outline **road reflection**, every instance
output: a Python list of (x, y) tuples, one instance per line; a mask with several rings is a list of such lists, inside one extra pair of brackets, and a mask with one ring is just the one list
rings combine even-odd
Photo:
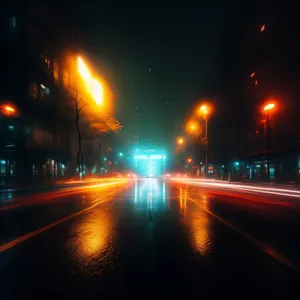
[(206, 194), (201, 194), (198, 205), (199, 210), (195, 210), (191, 212), (191, 221), (190, 225), (191, 227), (192, 241), (193, 247), (203, 255), (205, 255), (209, 253), (211, 249), (212, 243), (212, 238), (211, 229), (210, 225), (211, 219), (204, 211), (209, 209), (209, 202)]
[(107, 265), (112, 260), (110, 259), (114, 254), (115, 230), (114, 232), (115, 220), (114, 215), (110, 212), (108, 212), (107, 207), (113, 204), (113, 201), (115, 194), (111, 193), (106, 195), (105, 199), (103, 204), (90, 211), (90, 212), (77, 220), (72, 227), (72, 237), (68, 242), (68, 248), (71, 255), (77, 264), (85, 270), (90, 272), (94, 269), (91, 267), (91, 263), (96, 262), (98, 257), (101, 261), (103, 266)]
[(179, 204), (180, 214), (185, 218), (185, 222), (187, 226), (189, 233), (189, 237), (190, 246), (192, 250), (202, 255), (206, 255), (210, 252), (212, 244), (212, 238), (211, 229), (210, 225), (211, 219), (204, 211), (209, 209), (209, 200), (207, 194), (204, 193), (199, 195), (196, 199), (191, 197), (190, 197), (188, 188), (179, 187)]
[[(166, 182), (155, 179), (147, 179), (145, 180), (136, 180), (126, 194), (119, 198), (112, 194), (106, 196), (108, 201), (104, 204), (96, 208), (78, 220), (74, 225), (72, 231), (73, 237), (69, 244), (71, 253), (79, 264), (83, 266), (90, 264), (98, 257), (103, 264), (112, 263), (116, 250), (116, 238), (120, 232), (120, 217), (125, 220), (128, 220), (128, 214), (133, 213), (143, 217), (145, 214), (145, 220), (149, 219), (150, 224), (166, 222), (165, 224), (170, 224), (174, 222), (183, 225), (188, 237), (189, 248), (193, 251), (202, 256), (210, 254), (212, 246), (212, 233), (211, 218), (205, 211), (210, 209), (210, 203), (209, 199), (205, 193), (201, 194), (195, 198), (191, 196), (187, 187), (179, 187), (175, 189), (170, 188)], [(137, 220), (132, 216), (131, 221)], [(175, 223), (173, 228), (178, 228)]]
[(167, 200), (168, 200), (166, 187), (166, 183), (158, 179), (152, 178), (147, 178), (147, 179), (136, 181), (134, 187), (134, 202), (137, 208), (147, 207), (150, 211), (155, 210), (160, 210), (167, 207)]

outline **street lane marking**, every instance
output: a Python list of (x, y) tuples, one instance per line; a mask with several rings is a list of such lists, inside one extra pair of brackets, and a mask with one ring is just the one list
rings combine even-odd
[(196, 204), (199, 208), (208, 214), (221, 222), (247, 239), (252, 243), (262, 250), (264, 252), (281, 263), (290, 268), (296, 271), (299, 271), (297, 265), (292, 262), (288, 259), (282, 255), (270, 246), (256, 239), (240, 229), (236, 227), (229, 222), (217, 215), (211, 211), (205, 208), (201, 207), (199, 203), (194, 200), (188, 195), (187, 199), (192, 202)]
[[(40, 234), (64, 222), (75, 217), (85, 213), (102, 204), (106, 202), (112, 198), (106, 199), (111, 195), (107, 195), (106, 194), (105, 199), (101, 198), (102, 200), (84, 209), (73, 214), (63, 218), (50, 224), (33, 231), (28, 233), (13, 240), (7, 243), (0, 245), (0, 253), (1, 253), (14, 247), (23, 242)], [(98, 200), (93, 200), (96, 201)]]

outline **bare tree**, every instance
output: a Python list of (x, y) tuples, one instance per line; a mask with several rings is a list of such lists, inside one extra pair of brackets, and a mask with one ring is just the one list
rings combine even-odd
[(86, 111), (88, 102), (86, 98), (84, 93), (80, 93), (77, 88), (70, 88), (69, 91), (70, 94), (75, 107), (75, 112), (76, 118), (75, 120), (77, 133), (78, 143), (78, 155), (77, 159), (78, 163), (79, 178), (82, 179), (83, 175), (83, 159), (82, 144), (82, 140), (91, 139), (95, 138), (103, 133), (113, 132), (117, 133), (122, 127), (119, 121), (116, 120), (113, 116), (102, 114), (95, 116), (94, 114), (90, 116)]

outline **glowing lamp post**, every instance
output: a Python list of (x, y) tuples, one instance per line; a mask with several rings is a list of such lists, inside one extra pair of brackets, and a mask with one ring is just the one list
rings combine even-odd
[(208, 175), (208, 117), (210, 110), (209, 106), (207, 105), (201, 105), (199, 109), (199, 114), (203, 116), (205, 120), (205, 166), (206, 178)]
[(95, 79), (89, 70), (85, 63), (81, 57), (77, 57), (77, 66), (78, 72), (80, 75), (85, 84), (86, 88), (88, 92), (92, 97), (95, 101), (98, 106), (103, 105), (103, 97), (104, 99), (103, 92), (103, 88), (102, 86), (97, 79)]
[(263, 107), (263, 110), (266, 115), (265, 131), (266, 141), (266, 149), (267, 167), (267, 176), (268, 182), (270, 179), (270, 159), (269, 155), (270, 141), (270, 136), (269, 132), (270, 128), (270, 115), (274, 110), (276, 106), (275, 103), (269, 103)]

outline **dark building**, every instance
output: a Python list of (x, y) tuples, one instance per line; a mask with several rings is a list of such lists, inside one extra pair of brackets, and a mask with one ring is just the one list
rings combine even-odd
[[(267, 161), (270, 160), (270, 178), (274, 180), (297, 180), (299, 175), (299, 148), (297, 144), (300, 138), (299, 116), (299, 107), (298, 70), (300, 45), (298, 35), (300, 26), (296, 11), (291, 7), (282, 8), (276, 5), (267, 6), (254, 2), (247, 15), (234, 19), (230, 31), (235, 34), (226, 41), (230, 46), (228, 53), (223, 54), (224, 66), (224, 83), (223, 96), (226, 103), (230, 103), (227, 110), (229, 116), (225, 123), (226, 132), (223, 143), (229, 169), (236, 173), (249, 179), (267, 180)], [(268, 129), (268, 135), (269, 141), (267, 146), (267, 133), (266, 126), (267, 114), (263, 112), (263, 105), (269, 102), (276, 102), (276, 109), (270, 113), (270, 125)], [(244, 168), (243, 172), (237, 172), (241, 164), (236, 166), (235, 162), (243, 162)]]
[(64, 45), (61, 41), (71, 37), (57, 16), (54, 18), (50, 7), (38, 2), (16, 1), (11, 1), (1, 12), (1, 65), (0, 98), (1, 111), (0, 116), (0, 156), (1, 166), (0, 173), (2, 181), (11, 182), (17, 181), (22, 177), (22, 182), (26, 181), (56, 179), (63, 177), (66, 172), (67, 163), (71, 161), (72, 137), (73, 126), (68, 95), (62, 86), (69, 80), (69, 75), (63, 67), (64, 57)]

